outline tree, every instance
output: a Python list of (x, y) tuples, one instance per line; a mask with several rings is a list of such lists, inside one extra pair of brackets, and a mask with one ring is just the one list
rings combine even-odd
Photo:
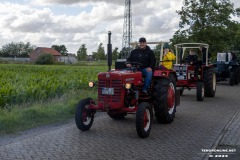
[(81, 44), (83, 45), (78, 49), (77, 54), (77, 58), (79, 61), (83, 61), (87, 60), (87, 49), (85, 44)]
[(112, 59), (116, 61), (118, 58), (120, 53), (118, 52), (118, 48), (116, 46), (112, 53)]
[(231, 48), (230, 50), (237, 51), (239, 54), (239, 56), (238, 56), (240, 60), (240, 44), (239, 46), (240, 42), (240, 24), (238, 24), (237, 27), (238, 27), (238, 31), (236, 32), (235, 37), (236, 38), (232, 39)]
[[(195, 42), (199, 42), (206, 43), (210, 45), (210, 51), (214, 53), (225, 50), (230, 46), (233, 40), (238, 29), (237, 26), (237, 22), (231, 20), (231, 16), (234, 16), (239, 13), (239, 9), (234, 9), (234, 7), (230, 0), (184, 0), (183, 2), (183, 6), (181, 10), (176, 12), (180, 15), (180, 21), (179, 25), (181, 29), (176, 32), (172, 40), (173, 42), (177, 42), (184, 39), (181, 35), (185, 35), (188, 41)], [(181, 38), (178, 41), (177, 38)]]
[(156, 63), (159, 64), (160, 60), (161, 44), (160, 46), (158, 43), (158, 46), (157, 44), (153, 50), (154, 54), (156, 58)]
[(53, 55), (51, 54), (46, 53), (48, 54), (43, 54), (38, 57), (35, 63), (38, 64), (43, 64), (41, 65), (48, 64), (53, 64), (54, 60)]
[(92, 58), (93, 60), (97, 60), (97, 52), (92, 52)]
[(30, 42), (28, 42), (25, 44), (22, 42), (12, 42), (3, 46), (2, 47), (2, 48), (0, 52), (0, 56), (5, 57), (29, 57), (29, 54), (37, 47), (35, 46), (30, 44)]
[[(122, 50), (120, 52), (119, 58), (125, 59), (130, 55), (131, 51), (131, 50), (135, 49), (131, 47), (129, 48), (124, 48), (126, 47), (122, 48)], [(138, 47), (137, 45), (136, 47)]]
[(106, 55), (105, 54), (104, 47), (102, 45), (104, 44), (100, 43), (97, 51), (97, 53), (96, 57), (97, 55), (96, 59), (99, 60), (106, 60)]
[(51, 49), (52, 48), (56, 50), (63, 55), (67, 55), (68, 51), (66, 47), (64, 46), (66, 45), (52, 45)]

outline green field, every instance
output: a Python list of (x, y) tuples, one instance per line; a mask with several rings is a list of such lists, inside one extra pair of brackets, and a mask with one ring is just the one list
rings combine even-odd
[(66, 120), (74, 117), (75, 109), (78, 102), (82, 99), (89, 97), (96, 99), (97, 95), (95, 90), (89, 89), (88, 82), (97, 80), (97, 74), (101, 71), (106, 71), (108, 67), (102, 65), (76, 66), (54, 65), (45, 66), (41, 65), (15, 64), (0, 64), (0, 105), (1, 103), (0, 112), (0, 135), (3, 134), (14, 133), (23, 130), (43, 125), (55, 123), (61, 123)]
[(71, 90), (76, 90), (87, 89), (89, 80), (96, 81), (98, 72), (107, 70), (107, 66), (76, 66), (54, 65), (45, 66), (41, 65), (30, 65), (8, 64), (0, 64), (0, 107), (2, 108), (8, 105), (18, 104), (30, 102), (40, 101), (55, 97), (60, 96), (67, 92)]

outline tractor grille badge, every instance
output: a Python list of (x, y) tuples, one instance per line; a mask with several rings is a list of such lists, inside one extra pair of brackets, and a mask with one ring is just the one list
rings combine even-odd
[(110, 76), (108, 72), (106, 75), (106, 78), (110, 78)]

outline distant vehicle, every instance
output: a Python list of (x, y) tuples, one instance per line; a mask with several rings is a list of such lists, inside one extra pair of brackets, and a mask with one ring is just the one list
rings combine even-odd
[(240, 78), (240, 67), (238, 63), (234, 57), (233, 59), (232, 53), (217, 53), (217, 62), (214, 64), (217, 78), (217, 82), (224, 81), (229, 81), (230, 86), (232, 86), (238, 84), (239, 84)]
[[(177, 82), (177, 87), (180, 88), (180, 93), (182, 96), (184, 89), (196, 89), (196, 95), (197, 101), (203, 101), (205, 96), (208, 97), (213, 97), (215, 96), (216, 88), (216, 76), (213, 64), (209, 63), (208, 52), (209, 45), (208, 44), (200, 43), (181, 43), (175, 45), (176, 53), (176, 64), (174, 65), (174, 69), (176, 72), (178, 81)], [(201, 60), (198, 59), (195, 64), (189, 64), (182, 58), (186, 57), (184, 55), (187, 51), (192, 50), (199, 50), (199, 46), (204, 47), (205, 51), (205, 58)]]

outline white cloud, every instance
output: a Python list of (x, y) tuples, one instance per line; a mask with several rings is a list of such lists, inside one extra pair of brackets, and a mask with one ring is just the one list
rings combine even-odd
[[(7, 43), (23, 41), (24, 42), (29, 42), (34, 45), (40, 46), (51, 47), (51, 45), (60, 45), (64, 44), (70, 53), (76, 53), (79, 48), (82, 44), (86, 44), (89, 54), (97, 50), (98, 45), (102, 42), (106, 52), (107, 40), (107, 35), (108, 31), (112, 31), (112, 38), (113, 48), (118, 47), (120, 51), (122, 46), (124, 9), (125, 1), (115, 0), (23, 0), (19, 4), (7, 2), (0, 2), (0, 30), (1, 28), (0, 37), (1, 39), (0, 46), (4, 45)], [(179, 20), (176, 11), (181, 8), (182, 2), (178, 0), (165, 1), (147, 0), (132, 0), (132, 30), (133, 36), (132, 41), (136, 41), (142, 36), (146, 37), (148, 41), (168, 41), (173, 35), (178, 28)], [(233, 0), (236, 7), (240, 4), (237, 0)], [(69, 14), (74, 10), (75, 10), (75, 14)]]
[[(95, 3), (102, 2), (116, 4), (120, 4), (120, 5), (125, 2), (124, 1), (118, 0), (32, 0), (31, 3), (34, 4), (46, 5), (57, 4), (72, 5), (72, 4), (77, 5), (75, 4), (84, 5), (91, 3)], [(137, 0), (133, 0), (132, 3), (136, 3), (139, 1)]]

